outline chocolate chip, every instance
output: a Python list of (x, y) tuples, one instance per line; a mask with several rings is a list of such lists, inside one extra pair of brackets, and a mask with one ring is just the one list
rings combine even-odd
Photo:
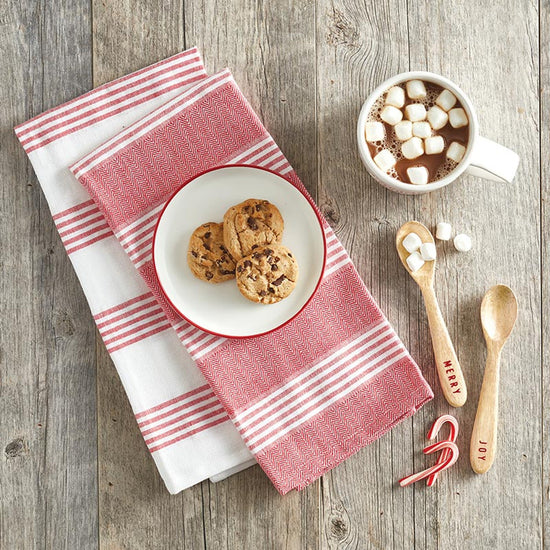
[(264, 296), (266, 296), (267, 292), (265, 290), (261, 290), (259, 293), (259, 295), (263, 297)]
[(280, 257), (276, 256), (274, 259), (275, 261), (276, 262), (280, 261)]
[(273, 287), (268, 287), (269, 292), (271, 293), (275, 293), (275, 289), (271, 288)]
[(261, 204), (257, 204), (255, 205), (256, 211), (260, 211), (262, 209), (262, 205)]
[(235, 274), (235, 270), (221, 270), (221, 273), (222, 275)]
[(203, 245), (206, 250), (211, 251), (211, 250), (210, 246), (206, 243), (203, 244)]
[(293, 257), (291, 253), (288, 253), (288, 257), (292, 258)]
[(209, 239), (211, 236), (211, 232), (207, 232), (204, 234), (204, 238)]
[(194, 251), (193, 251), (190, 253), (194, 256), (193, 257), (197, 258), (198, 256), (198, 254)]
[(237, 268), (237, 272), (241, 273), (244, 269), (242, 265), (239, 265)]
[(224, 245), (221, 245), (219, 246), (221, 251), (225, 253), (227, 253), (228, 252)]
[(274, 251), (271, 249), (267, 248), (264, 250), (264, 254), (267, 255), (273, 254)]
[(281, 285), (285, 278), (286, 278), (285, 275), (281, 275), (279, 278), (272, 282), (272, 285), (277, 286)]
[(243, 264), (245, 268), (246, 267), (250, 267), (252, 266), (252, 262), (249, 260), (245, 260)]
[(257, 259), (261, 257), (262, 255), (262, 254), (257, 252), (253, 254), (252, 253), (252, 258)]
[(258, 247), (260, 245), (256, 244), (255, 244), (250, 248), (254, 249)]
[(271, 269), (273, 271), (274, 271), (278, 270), (278, 266), (276, 264), (272, 264)]
[(253, 217), (249, 217), (247, 220), (247, 225), (248, 225), (250, 229), (254, 230), (258, 229), (258, 226), (256, 221)]
[(207, 271), (205, 273), (206, 278), (209, 280), (213, 278), (213, 274), (211, 272)]

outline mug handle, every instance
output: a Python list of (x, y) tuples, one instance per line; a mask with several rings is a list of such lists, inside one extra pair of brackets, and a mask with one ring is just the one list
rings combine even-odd
[(474, 144), (471, 160), (466, 172), (472, 175), (495, 181), (511, 183), (516, 173), (519, 162), (519, 156), (513, 151), (495, 142), (481, 136), (478, 136)]

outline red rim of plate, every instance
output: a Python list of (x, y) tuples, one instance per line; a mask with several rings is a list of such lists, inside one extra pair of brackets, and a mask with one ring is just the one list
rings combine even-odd
[[(213, 335), (230, 339), (244, 339), (253, 338), (265, 335), (275, 331), (285, 326), (298, 316), (306, 307), (310, 302), (320, 286), (325, 271), (327, 254), (326, 237), (321, 217), (315, 204), (309, 195), (303, 192), (300, 188), (287, 178), (269, 169), (258, 166), (243, 164), (228, 164), (218, 166), (205, 170), (194, 176), (182, 184), (169, 198), (162, 209), (155, 225), (152, 247), (152, 254), (154, 270), (161, 289), (165, 297), (172, 307), (181, 317), (192, 325), (203, 331)], [(201, 326), (190, 319), (179, 310), (168, 295), (162, 284), (157, 268), (155, 257), (155, 252), (157, 231), (164, 212), (173, 199), (182, 189), (195, 180), (208, 173), (226, 168), (232, 168), (235, 167), (241, 167), (259, 170), (272, 174), (284, 180), (298, 191), (307, 201), (312, 208), (318, 221), (321, 232), (323, 244), (323, 260), (320, 275), (315, 287), (303, 306), (290, 318), (274, 328), (260, 333), (243, 336), (228, 335), (212, 331)]]

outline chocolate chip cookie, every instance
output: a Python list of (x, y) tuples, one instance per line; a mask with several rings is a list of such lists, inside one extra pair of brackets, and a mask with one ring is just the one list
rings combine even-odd
[(251, 254), (238, 261), (236, 267), (237, 286), (242, 294), (251, 301), (267, 304), (273, 304), (287, 297), (294, 290), (298, 277), (298, 264), (289, 249), (282, 245), (269, 245), (265, 246), (256, 246)]
[(193, 274), (200, 279), (212, 283), (218, 283), (231, 279), (235, 277), (235, 262), (225, 246), (223, 239), (223, 223), (208, 222), (195, 229), (190, 239), (187, 256), (188, 264)]
[(278, 209), (267, 200), (249, 199), (231, 208), (224, 214), (224, 239), (225, 245), (233, 257), (237, 260), (252, 253), (252, 246), (257, 245), (277, 244), (281, 240), (284, 227), (284, 221)]

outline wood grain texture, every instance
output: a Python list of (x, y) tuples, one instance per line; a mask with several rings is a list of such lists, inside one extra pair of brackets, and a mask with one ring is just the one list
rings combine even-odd
[[(1, 292), (0, 315), (0, 548), (180, 549), (421, 549), (538, 548), (550, 546), (550, 402), (545, 393), (550, 383), (549, 262), (550, 92), (550, 6), (506, 1), (317, 0), (312, 2), (233, 0), (93, 0), (89, 2), (6, 0), (0, 4), (0, 75), (2, 210), (0, 230)], [(30, 166), (12, 131), (13, 125), (93, 87), (196, 44), (201, 49), (209, 74), (227, 66), (347, 247), (363, 279), (437, 392), (433, 402), (302, 492), (280, 497), (257, 466), (214, 485), (207, 481), (173, 497), (168, 494), (147, 451), (116, 372), (97, 333)], [(369, 177), (356, 152), (355, 123), (362, 103), (372, 89), (389, 76), (410, 69), (427, 69), (456, 80), (477, 106), (482, 134), (516, 150), (522, 159), (515, 183), (508, 186), (465, 176), (445, 190), (409, 198), (385, 190)], [(450, 408), (439, 391), (427, 320), (420, 292), (400, 264), (393, 245), (397, 228), (412, 218), (432, 227), (443, 219), (474, 238), (474, 248), (469, 254), (455, 254), (450, 243), (439, 245), (435, 289), (468, 385), (469, 400), (461, 410)], [(486, 356), (479, 318), (480, 298), (495, 283), (507, 283), (518, 296), (520, 318), (502, 355), (499, 454), (490, 472), (476, 477), (468, 461), (469, 443)], [(460, 461), (429, 490), (422, 483), (402, 490), (396, 480), (434, 462), (422, 456), (426, 433), (436, 416), (453, 413), (460, 421)]]
[(543, 529), (543, 543), (546, 547), (550, 547), (550, 399), (548, 395), (550, 384), (550, 324), (550, 194), (550, 127), (548, 123), (550, 119), (550, 49), (546, 46), (550, 40), (550, 4), (542, 1), (539, 5), (540, 11), (539, 15), (540, 25), (539, 48), (540, 77), (539, 82), (540, 96), (539, 119), (541, 172), (540, 176), (541, 204), (541, 284), (542, 300), (541, 304), (542, 354), (541, 363), (542, 377), (541, 392), (542, 406), (541, 410), (542, 426), (542, 507)]
[(85, 549), (97, 547), (97, 464), (94, 337), (93, 323), (75, 275), (56, 231), (46, 203), (31, 167), (13, 132), (14, 126), (47, 109), (82, 93), (91, 87), (91, 14), (88, 5), (56, 0), (48, 3), (4, 1), (0, 5), (0, 73), (1, 125), (0, 168), (2, 187), (2, 213), (0, 229), (1, 286), (0, 339), (0, 549), (48, 548)]

